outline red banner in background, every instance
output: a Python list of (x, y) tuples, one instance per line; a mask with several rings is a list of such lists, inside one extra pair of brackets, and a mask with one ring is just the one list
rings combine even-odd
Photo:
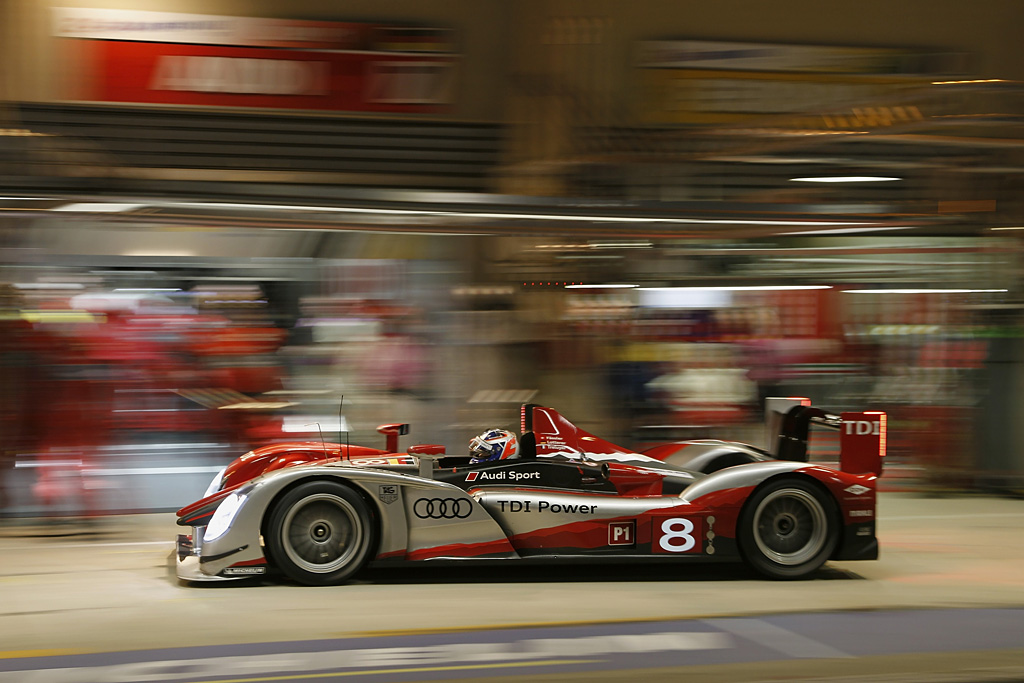
[(407, 113), (435, 113), (443, 111), (453, 102), (456, 60), (453, 55), (302, 50), (147, 42), (87, 40), (96, 59), (92, 88), (85, 98), (100, 101), (209, 106)]

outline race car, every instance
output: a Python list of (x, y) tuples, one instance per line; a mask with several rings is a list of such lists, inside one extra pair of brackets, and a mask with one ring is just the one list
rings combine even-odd
[[(552, 408), (530, 403), (521, 407), (518, 458), (472, 463), (469, 456), (450, 456), (442, 445), (423, 444), (398, 452), (399, 436), (408, 433), (408, 424), (386, 424), (377, 429), (386, 436), (385, 449), (321, 442), (274, 444), (245, 453), (217, 475), (202, 499), (179, 510), (177, 524), (193, 529), (177, 538), (177, 577), (187, 581), (227, 580), (273, 573), (306, 585), (340, 585), (364, 568), (432, 561), (516, 561), (582, 559), (697, 561), (741, 561), (774, 580), (807, 577), (829, 560), (872, 560), (879, 556), (875, 532), (876, 482), (882, 470), (886, 436), (886, 415), (879, 412), (829, 414), (803, 399), (769, 399), (769, 448), (765, 450), (733, 441), (697, 440), (663, 444), (641, 452), (620, 447), (579, 428)], [(839, 469), (808, 461), (808, 434), (813, 423), (840, 430)]]

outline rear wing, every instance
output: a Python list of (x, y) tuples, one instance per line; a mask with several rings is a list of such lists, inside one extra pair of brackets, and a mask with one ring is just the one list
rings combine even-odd
[(840, 430), (840, 470), (855, 474), (870, 473), (881, 476), (887, 444), (887, 414), (880, 411), (844, 412), (837, 415), (812, 406), (808, 398), (790, 397), (786, 398), (767, 398), (765, 404), (767, 448), (773, 457), (783, 460), (807, 462), (809, 457), (807, 446), (810, 426), (817, 425)]

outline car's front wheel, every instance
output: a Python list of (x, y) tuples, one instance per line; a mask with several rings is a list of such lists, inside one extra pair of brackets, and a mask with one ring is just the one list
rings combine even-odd
[(313, 481), (299, 485), (286, 493), (274, 506), (267, 526), (265, 542), (271, 560), (284, 574), (301, 583), (311, 585), (335, 585), (344, 582), (366, 564), (375, 542), (376, 531), (371, 511), (359, 494), (343, 484), (329, 481)]
[(740, 515), (738, 534), (741, 549), (746, 560), (757, 571), (771, 578), (780, 579), (802, 578), (820, 567), (834, 551), (839, 539), (839, 514), (835, 504), (827, 492), (815, 483), (798, 478), (786, 478), (771, 482), (755, 492), (746, 503)]

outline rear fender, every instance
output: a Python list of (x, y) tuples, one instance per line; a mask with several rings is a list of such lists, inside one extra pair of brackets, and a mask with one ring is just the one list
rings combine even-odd
[(771, 478), (793, 473), (807, 467), (807, 464), (785, 461), (767, 461), (719, 470), (706, 476), (685, 489), (682, 494), (683, 500), (694, 505), (712, 509), (724, 514), (715, 515), (720, 519), (715, 532), (734, 539), (736, 535), (736, 522), (740, 508), (755, 488)]
[(829, 559), (838, 560), (872, 560), (878, 558), (878, 543), (875, 535), (877, 494), (877, 478), (871, 474), (857, 475), (812, 466), (787, 473), (779, 473), (766, 479), (750, 490), (747, 500), (758, 489), (781, 478), (799, 478), (814, 485), (830, 499), (838, 516), (839, 543)]

